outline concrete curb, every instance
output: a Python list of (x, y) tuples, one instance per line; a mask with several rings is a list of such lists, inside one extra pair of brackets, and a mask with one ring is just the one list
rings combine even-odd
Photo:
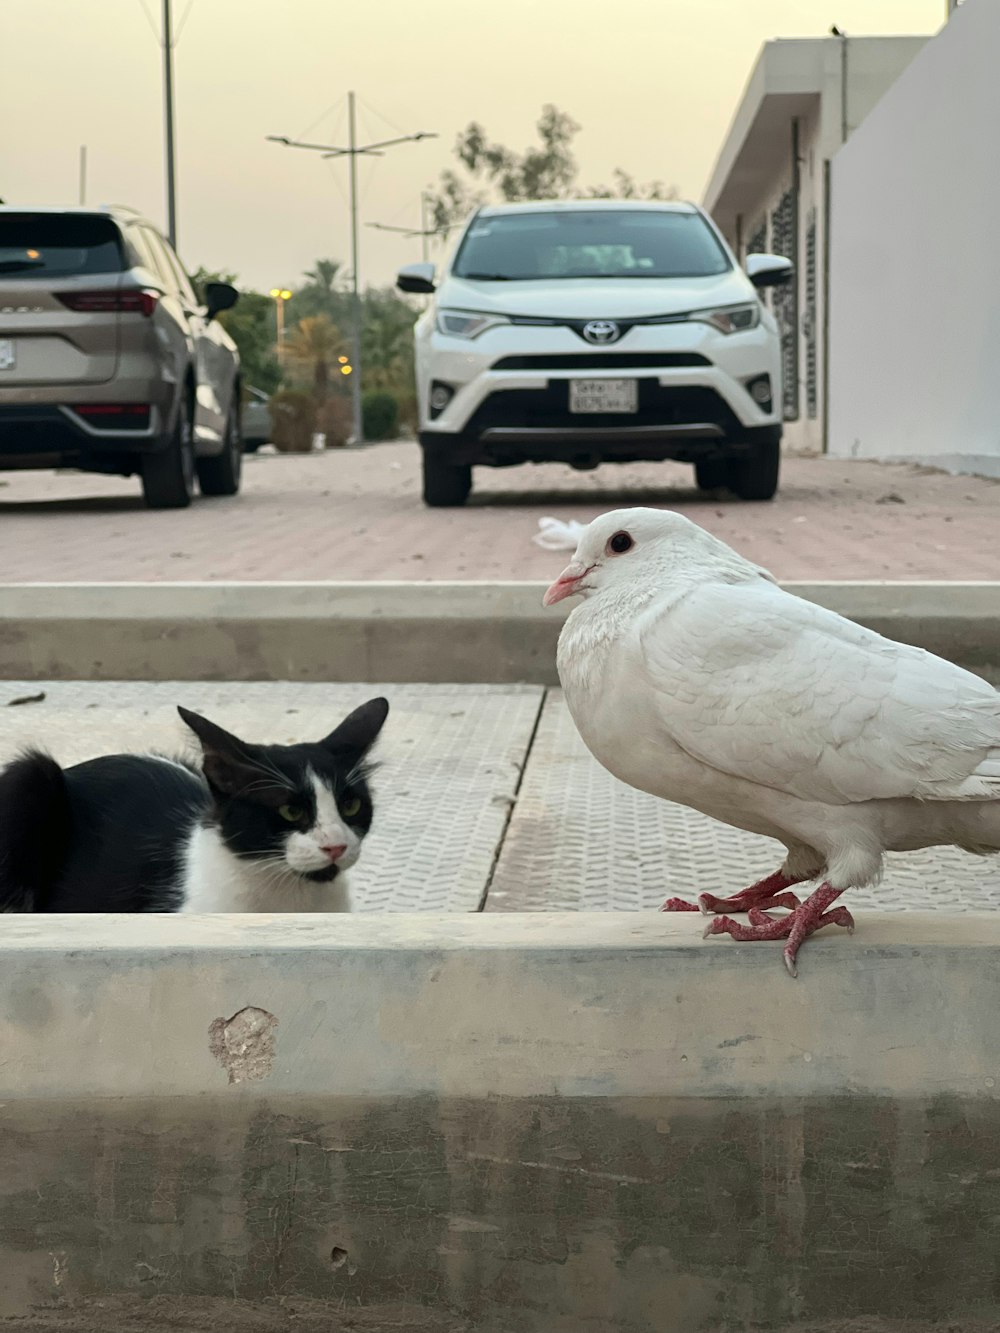
[[(404, 1097), (708, 1097), (925, 1096), (1000, 1097), (995, 999), (1000, 957), (1000, 916), (971, 913), (948, 919), (933, 913), (861, 915), (855, 936), (830, 932), (805, 946), (797, 982), (782, 967), (779, 947), (702, 938), (702, 918), (628, 913), (526, 913), (501, 915), (161, 917), (125, 916), (6, 917), (0, 971), (0, 1009), (7, 1017), (0, 1099), (201, 1096), (240, 1082), (245, 1093), (271, 1096)], [(218, 1028), (249, 1007), (262, 1016), (254, 1032), (220, 1050)], [(256, 1061), (241, 1066), (242, 1048)]]
[[(416, 683), (555, 683), (555, 645), (567, 608), (542, 609), (543, 583), (332, 583), (281, 583), (0, 585), (0, 679), (110, 679), (299, 680)], [(992, 678), (1000, 679), (1000, 583), (789, 582), (788, 589), (897, 639), (922, 646)]]
[(75, 1333), (209, 1329), (216, 1333), (557, 1333), (707, 1333), (750, 1328), (778, 1333), (995, 1333), (1000, 1076), (996, 1015), (1000, 916), (862, 915), (855, 937), (831, 931), (805, 945), (798, 982), (785, 974), (778, 947), (700, 939), (701, 918), (575, 913), (501, 917), (5, 917), (0, 989), (4, 1039), (0, 1089), (0, 1309), (4, 1329)]

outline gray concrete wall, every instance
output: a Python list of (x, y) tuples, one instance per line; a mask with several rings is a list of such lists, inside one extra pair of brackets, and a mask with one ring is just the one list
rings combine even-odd
[[(555, 645), (568, 606), (546, 610), (540, 605), (544, 585), (532, 583), (316, 583), (310, 584), (0, 585), (0, 679), (166, 679), (555, 684)], [(1000, 583), (850, 583), (787, 584), (799, 594), (901, 640), (918, 644), (1000, 680)]]
[(698, 918), (574, 914), (481, 918), (6, 918), (0, 977), (0, 1313), (14, 1330), (432, 1330), (450, 1333), (733, 1333), (744, 1330), (985, 1333), (996, 1326), (1000, 1205), (1000, 1039), (997, 1034), (1000, 927), (996, 917), (862, 917), (856, 936), (828, 935), (806, 944), (798, 983), (786, 977), (777, 948), (701, 939)]

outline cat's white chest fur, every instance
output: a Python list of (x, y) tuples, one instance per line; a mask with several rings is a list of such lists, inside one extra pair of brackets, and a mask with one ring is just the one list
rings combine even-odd
[(280, 866), (237, 857), (226, 845), (216, 828), (199, 826), (193, 830), (185, 852), (183, 883), (184, 900), (180, 911), (186, 913), (298, 913), (351, 912), (352, 906), (346, 876), (342, 873), (331, 883), (313, 883)]

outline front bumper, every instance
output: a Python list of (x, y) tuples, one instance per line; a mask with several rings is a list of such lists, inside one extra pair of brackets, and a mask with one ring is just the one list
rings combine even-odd
[[(558, 442), (552, 432), (573, 433), (575, 439), (616, 438), (623, 441), (660, 428), (663, 441), (727, 439), (781, 424), (781, 366), (778, 333), (763, 319), (756, 329), (727, 336), (699, 322), (634, 327), (618, 344), (603, 348), (586, 345), (571, 329), (560, 327), (500, 326), (469, 342), (447, 337), (432, 328), (418, 341), (417, 366), (422, 431), (483, 439), (501, 442), (495, 432), (530, 431), (536, 444), (546, 431), (550, 440)], [(640, 383), (638, 412), (625, 415), (572, 415), (569, 411), (569, 381), (582, 378), (635, 379)], [(771, 403), (760, 406), (751, 395), (749, 384), (765, 374), (771, 380)], [(445, 385), (452, 395), (443, 411), (431, 408), (430, 396), (433, 385)]]

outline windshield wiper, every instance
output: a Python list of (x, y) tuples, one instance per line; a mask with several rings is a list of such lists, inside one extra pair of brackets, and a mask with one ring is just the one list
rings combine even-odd
[(36, 269), (44, 267), (44, 261), (22, 260), (11, 260), (7, 261), (0, 261), (0, 272), (5, 273)]
[(511, 275), (496, 273), (473, 272), (471, 273), (463, 273), (456, 275), (466, 280), (487, 281), (511, 281), (516, 280)]

